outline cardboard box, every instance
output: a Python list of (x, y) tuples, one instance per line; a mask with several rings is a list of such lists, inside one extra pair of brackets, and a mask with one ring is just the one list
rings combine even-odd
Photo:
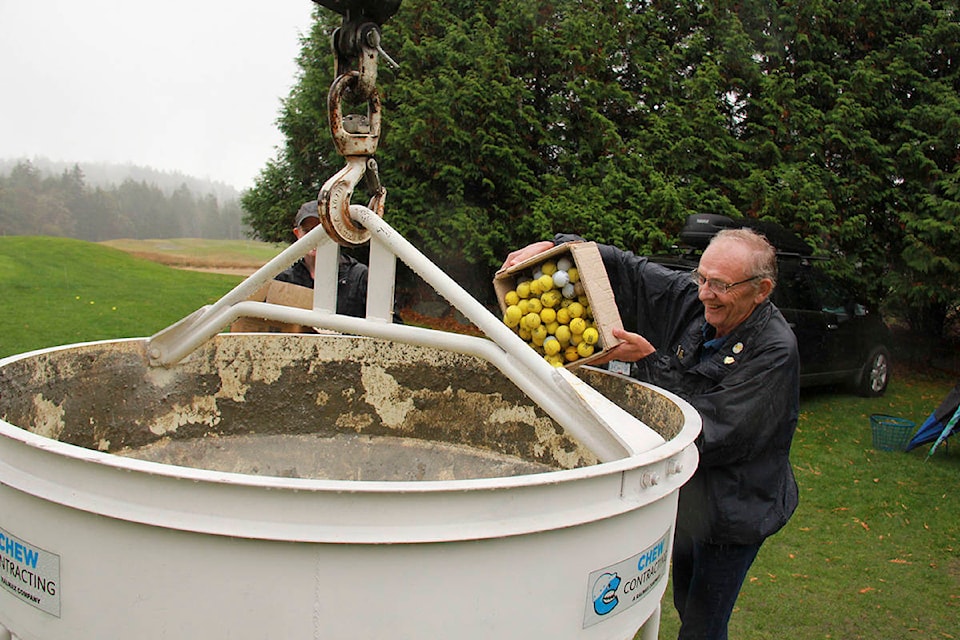
[[(264, 302), (306, 309), (313, 309), (313, 289), (275, 280), (264, 285), (255, 293), (247, 299), (251, 301)], [(230, 332), (311, 333), (317, 333), (312, 327), (303, 326), (258, 318), (244, 317), (237, 319), (230, 327)]]
[(550, 260), (555, 261), (567, 256), (572, 260), (579, 273), (579, 278), (591, 309), (600, 337), (598, 347), (592, 355), (566, 364), (566, 368), (572, 368), (595, 361), (621, 341), (613, 336), (613, 329), (622, 329), (622, 323), (605, 268), (596, 243), (590, 242), (576, 242), (559, 245), (508, 269), (496, 272), (493, 284), (502, 313), (506, 311), (507, 305), (504, 298), (508, 292), (515, 289), (518, 277), (530, 274), (536, 267)]

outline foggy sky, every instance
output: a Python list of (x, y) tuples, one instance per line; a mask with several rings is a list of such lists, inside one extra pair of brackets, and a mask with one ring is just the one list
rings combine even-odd
[(45, 157), (57, 161), (129, 163), (220, 181), (239, 189), (248, 188), (283, 140), (275, 125), (281, 102), (295, 83), (301, 36), (309, 33), (312, 0), (168, 0), (151, 4), (126, 0), (0, 0), (0, 159)]

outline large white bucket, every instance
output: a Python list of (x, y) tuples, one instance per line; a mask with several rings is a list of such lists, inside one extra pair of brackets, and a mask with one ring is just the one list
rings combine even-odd
[(696, 468), (700, 419), (690, 406), (669, 393), (605, 371), (582, 367), (580, 377), (666, 438), (664, 445), (629, 458), (601, 463), (490, 365), (470, 356), (366, 338), (253, 334), (218, 336), (173, 368), (148, 367), (145, 340), (121, 340), (49, 349), (0, 360), (0, 631), (22, 640), (80, 640), (176, 638), (287, 639), (630, 639), (646, 622), (644, 637), (655, 637), (659, 607), (667, 582), (678, 490)]

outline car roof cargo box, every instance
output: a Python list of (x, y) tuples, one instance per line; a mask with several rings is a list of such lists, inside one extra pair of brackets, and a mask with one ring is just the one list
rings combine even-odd
[(683, 243), (699, 249), (705, 249), (712, 237), (721, 230), (727, 228), (735, 228), (739, 226), (729, 217), (717, 214), (693, 214), (687, 217), (685, 225), (680, 234), (680, 238)]
[(751, 228), (765, 235), (779, 253), (796, 254), (804, 256), (812, 255), (812, 250), (804, 241), (791, 231), (774, 222), (751, 219), (735, 219), (719, 214), (693, 214), (688, 217), (679, 237), (683, 243), (701, 250), (707, 247), (711, 238), (722, 229), (735, 228)]

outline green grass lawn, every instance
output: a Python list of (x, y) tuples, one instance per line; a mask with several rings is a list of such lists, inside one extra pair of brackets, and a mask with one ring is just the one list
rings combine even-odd
[[(960, 629), (960, 437), (925, 461), (928, 446), (909, 453), (874, 451), (869, 416), (874, 413), (893, 414), (921, 423), (956, 382), (954, 377), (938, 372), (920, 372), (899, 367), (884, 398), (863, 399), (836, 388), (803, 392), (801, 414), (792, 457), (802, 496), (798, 511), (783, 531), (766, 542), (748, 577), (731, 624), (731, 637), (740, 640), (792, 639), (885, 640), (959, 638)], [(100, 245), (67, 239), (0, 237), (0, 357), (54, 345), (93, 340), (150, 335), (222, 296), (241, 280), (237, 277), (176, 270)], [(675, 638), (678, 624), (668, 592), (665, 601), (660, 638)]]
[(0, 241), (0, 291), (3, 301), (0, 311), (0, 357), (44, 347), (101, 339), (149, 336), (205, 305), (215, 301), (241, 281), (241, 277), (183, 271), (133, 257), (122, 251), (79, 240), (49, 237), (2, 237)]
[[(791, 455), (801, 492), (800, 506), (786, 528), (766, 542), (748, 576), (730, 626), (730, 636), (740, 640), (784, 638), (798, 639), (881, 640), (960, 638), (960, 439), (925, 461), (930, 445), (905, 453), (874, 450), (869, 415), (876, 413), (895, 415), (921, 423), (957, 381), (945, 374), (898, 370), (885, 397), (873, 399), (858, 398), (840, 389), (807, 390), (802, 394), (800, 420)], [(676, 638), (678, 623), (668, 592), (664, 605), (660, 638)]]

